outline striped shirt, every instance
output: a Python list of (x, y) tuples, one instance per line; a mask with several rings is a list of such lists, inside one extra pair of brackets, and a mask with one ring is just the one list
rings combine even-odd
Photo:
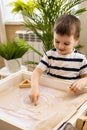
[(63, 79), (68, 80), (75, 80), (81, 77), (81, 75), (87, 74), (87, 60), (85, 56), (77, 51), (78, 50), (73, 50), (73, 52), (69, 54), (65, 55), (58, 54), (58, 52), (55, 48), (51, 50), (50, 50), (44, 54), (44, 55), (37, 67), (41, 69), (42, 71), (46, 71), (46, 72), (48, 75)]

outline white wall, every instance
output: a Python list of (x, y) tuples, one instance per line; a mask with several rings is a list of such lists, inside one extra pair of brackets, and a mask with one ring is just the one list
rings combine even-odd
[(3, 9), (1, 1), (0, 2), (0, 42), (2, 42), (2, 43), (7, 41), (6, 37), (5, 26), (3, 19), (3, 13), (2, 9)]
[[(80, 14), (81, 26), (81, 31), (80, 42), (84, 47), (83, 46), (82, 51), (86, 56), (87, 58), (87, 11), (85, 12), (81, 15)], [(87, 9), (87, 1), (85, 2), (84, 3), (79, 6), (81, 7), (86, 7)]]

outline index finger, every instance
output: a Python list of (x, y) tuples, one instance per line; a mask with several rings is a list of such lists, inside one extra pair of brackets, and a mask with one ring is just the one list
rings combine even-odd
[(33, 101), (34, 105), (37, 106), (38, 102), (38, 96), (36, 96)]

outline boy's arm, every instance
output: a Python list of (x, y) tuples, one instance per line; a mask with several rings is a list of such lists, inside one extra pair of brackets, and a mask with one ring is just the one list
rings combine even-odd
[(78, 93), (82, 91), (86, 86), (87, 88), (87, 74), (86, 74), (82, 76), (81, 77), (80, 79), (75, 81), (70, 87), (70, 88), (73, 92)]
[(31, 103), (32, 102), (35, 104), (33, 105), (37, 105), (37, 103), (39, 95), (39, 84), (40, 76), (42, 75), (43, 71), (41, 69), (37, 68), (36, 67), (32, 74), (31, 79), (31, 92), (29, 96), (30, 96)]

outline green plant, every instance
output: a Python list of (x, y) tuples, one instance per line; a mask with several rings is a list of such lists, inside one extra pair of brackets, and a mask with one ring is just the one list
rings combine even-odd
[(10, 5), (13, 6), (12, 12), (18, 13), (19, 12), (24, 16), (24, 20), (23, 25), (27, 27), (27, 29), (31, 30), (41, 39), (43, 44), (43, 49), (45, 53), (47, 51), (53, 47), (53, 29), (54, 23), (57, 17), (58, 17), (63, 14), (72, 14), (76, 16), (81, 14), (86, 11), (86, 8), (79, 8), (81, 9), (76, 8), (74, 8), (83, 2), (87, 0), (35, 0), (31, 1), (33, 0), (29, 0), (25, 2), (21, 1), (23, 0), (18, 0), (16, 1), (11, 3)]
[(15, 59), (20, 58), (29, 50), (32, 50), (40, 55), (42, 54), (35, 49), (28, 43), (24, 40), (22, 39), (15, 39), (17, 40), (10, 41), (6, 43), (0, 43), (0, 56), (7, 60)]

